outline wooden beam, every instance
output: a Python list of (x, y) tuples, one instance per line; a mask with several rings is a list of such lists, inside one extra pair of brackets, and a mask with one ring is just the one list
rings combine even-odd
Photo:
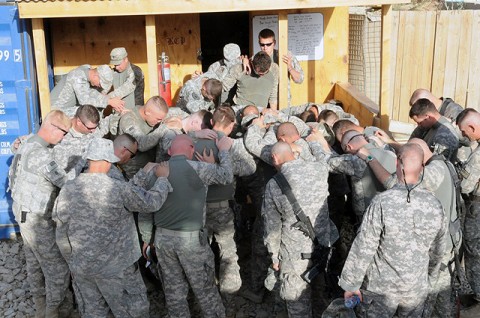
[(37, 80), (39, 91), (39, 96), (41, 115), (42, 119), (49, 112), (51, 108), (50, 99), (50, 94), (48, 72), (47, 59), (45, 37), (45, 33), (44, 28), (43, 19), (39, 18), (40, 19), (32, 19), (32, 30), (34, 47), (36, 68)]
[(392, 10), (391, 5), (384, 5), (382, 8), (382, 29), (381, 62), (380, 99), (380, 107), (379, 111), (380, 119), (380, 129), (388, 130), (390, 115), (392, 107), (392, 88), (393, 79), (391, 76), (391, 46), (392, 24)]
[(288, 23), (287, 12), (283, 11), (279, 12), (278, 21), (279, 31), (278, 29), (279, 59), (279, 84), (278, 88), (279, 92), (278, 105), (278, 109), (284, 108), (288, 107), (288, 68), (287, 64), (283, 63), (282, 58), (283, 55), (287, 54), (288, 50)]
[(334, 98), (342, 102), (345, 111), (354, 115), (358, 119), (361, 126), (372, 126), (374, 117), (378, 114), (379, 108), (377, 104), (371, 100), (365, 95), (349, 83), (336, 83), (334, 87)]
[(147, 78), (150, 96), (154, 96), (159, 94), (158, 83), (158, 66), (157, 68), (158, 59), (156, 43), (156, 32), (155, 15), (146, 15), (145, 18), (146, 40), (147, 48), (148, 80)]
[(172, 0), (168, 1), (148, 0), (124, 0), (102, 1), (25, 1), (19, 0), (18, 5), (21, 18), (40, 18), (71, 17), (117, 16), (138, 15), (176, 14), (195, 13), (252, 11), (271, 10), (301, 9), (346, 6), (370, 6), (375, 5), (403, 3), (407, 1), (403, 0), (285, 0), (244, 0), (240, 1), (236, 0), (217, 1), (205, 0)]

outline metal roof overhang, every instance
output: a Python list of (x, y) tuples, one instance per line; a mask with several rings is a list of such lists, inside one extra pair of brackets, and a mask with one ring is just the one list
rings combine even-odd
[(329, 7), (352, 6), (363, 6), (384, 5), (405, 3), (411, 1), (405, 0), (294, 0), (182, 0), (70, 0), (19, 0), (17, 2), (21, 18), (46, 18), (79, 17), (116, 16), (143, 15), (178, 14), (195, 13), (224, 12), (249, 11), (303, 9)]

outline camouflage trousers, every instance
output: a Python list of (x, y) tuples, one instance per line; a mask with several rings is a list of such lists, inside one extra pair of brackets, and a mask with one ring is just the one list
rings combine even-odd
[(264, 289), (264, 282), (267, 276), (268, 269), (271, 265), (271, 260), (263, 238), (264, 227), (262, 217), (257, 217), (254, 222), (253, 227), (251, 241), (251, 260), (250, 264), (251, 272), (251, 285), (252, 290), (256, 293), (262, 292)]
[(117, 275), (110, 277), (98, 277), (77, 273), (72, 273), (73, 279), (73, 285), (77, 299), (79, 312), (83, 318), (93, 318), (108, 317), (112, 314), (116, 317), (135, 318), (145, 318), (149, 317), (149, 305), (145, 287), (137, 264), (133, 264), (125, 269), (120, 269)]
[(424, 306), (427, 297), (427, 293), (415, 295), (409, 294), (410, 295), (392, 294), (384, 295), (377, 293), (370, 292), (368, 291), (362, 292), (363, 300), (367, 305), (356, 310), (365, 308), (367, 313), (363, 315), (359, 315), (359, 317), (372, 317), (376, 318), (379, 317), (383, 318), (398, 317), (423, 317)]
[(474, 202), (469, 205), (465, 218), (464, 233), (465, 259), (465, 268), (467, 279), (478, 299), (480, 299), (480, 202)]
[(190, 286), (200, 306), (204, 318), (225, 317), (225, 310), (219, 293), (215, 283), (214, 258), (213, 252), (207, 243), (208, 239), (207, 234), (203, 231), (186, 232), (172, 231), (157, 227), (155, 237), (155, 245), (161, 273), (162, 284), (164, 291), (168, 316), (169, 318), (186, 317), (190, 317), (190, 313), (187, 298), (189, 287)]
[[(454, 299), (452, 287), (452, 278), (449, 270), (446, 264), (454, 257), (453, 254), (448, 253), (443, 257), (441, 268), (438, 275), (438, 278), (432, 290), (429, 294), (426, 302), (423, 317), (448, 318), (453, 317), (454, 305)], [(453, 262), (452, 266), (452, 270), (454, 269), (455, 265)]]
[(304, 260), (300, 259), (295, 260), (289, 259), (282, 259), (280, 265), (280, 297), (285, 300), (289, 318), (305, 318), (312, 317), (312, 292), (309, 284), (304, 281), (301, 276), (308, 268), (311, 263), (308, 259)]
[(234, 215), (233, 211), (229, 206), (229, 201), (221, 201), (223, 202), (207, 203), (206, 224), (209, 236), (214, 236), (219, 248), (220, 254), (220, 262), (219, 275), (220, 289), (221, 293), (232, 294), (238, 291), (241, 287), (240, 268), (238, 264), (238, 258), (236, 244), (234, 238), (235, 233), (234, 222)]
[(14, 203), (13, 210), (16, 220), (20, 227), (21, 234), (24, 242), (24, 250), (27, 268), (28, 280), (30, 287), (30, 292), (33, 297), (46, 297), (46, 303), (47, 307), (54, 308), (59, 306), (70, 297), (66, 297), (70, 292), (68, 288), (70, 283), (70, 272), (67, 264), (65, 260), (62, 256), (55, 240), (55, 224), (51, 218), (47, 218), (43, 215), (31, 213), (27, 213), (25, 222), (21, 223), (21, 211), (19, 206)]

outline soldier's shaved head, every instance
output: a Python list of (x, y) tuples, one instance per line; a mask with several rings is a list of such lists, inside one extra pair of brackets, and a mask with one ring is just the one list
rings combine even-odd
[(362, 133), (361, 133), (356, 130), (348, 130), (342, 135), (341, 146), (344, 151), (350, 153), (355, 153), (357, 152), (359, 148), (363, 147), (367, 142), (365, 138)]
[(278, 126), (276, 135), (278, 141), (282, 141), (286, 142), (290, 144), (294, 142), (299, 139), (300, 139), (300, 136), (296, 127), (293, 123), (288, 122), (284, 122), (286, 123), (283, 123)]
[(413, 92), (411, 97), (409, 101), (409, 105), (412, 106), (417, 100), (422, 99), (427, 99), (431, 101), (431, 102), (435, 102), (436, 97), (428, 90), (427, 89), (419, 88), (421, 89), (417, 89)]
[(404, 180), (408, 183), (413, 184), (417, 183), (420, 175), (423, 169), (423, 165), (424, 155), (422, 148), (418, 144), (412, 143), (407, 143), (400, 148), (397, 154), (397, 176), (400, 180)]
[(273, 145), (271, 152), (273, 165), (274, 165), (277, 170), (280, 170), (281, 166), (286, 162), (294, 160), (295, 158), (294, 154), (289, 144), (285, 142), (279, 141)]
[(457, 117), (456, 122), (458, 127), (462, 133), (462, 135), (468, 137), (471, 141), (480, 140), (480, 114), (475, 109), (469, 108), (464, 109)]
[(363, 133), (363, 127), (361, 127), (357, 125), (351, 121), (347, 119), (340, 119), (342, 120), (337, 120), (332, 127), (332, 129), (334, 133), (336, 138), (339, 142), (342, 140), (343, 134), (347, 131), (352, 130), (356, 130), (361, 133)]
[(424, 157), (423, 162), (425, 163), (431, 158), (433, 154), (430, 149), (427, 143), (423, 140), (419, 138), (413, 138), (408, 141), (409, 144), (415, 144), (419, 146), (422, 150), (424, 154)]
[(253, 105), (247, 105), (242, 111), (242, 117), (244, 117), (248, 115), (259, 115), (259, 111), (257, 107)]
[(180, 155), (185, 155), (190, 161), (193, 157), (194, 149), (192, 138), (187, 135), (181, 134), (183, 135), (178, 135), (174, 138), (170, 147), (167, 153), (171, 156)]

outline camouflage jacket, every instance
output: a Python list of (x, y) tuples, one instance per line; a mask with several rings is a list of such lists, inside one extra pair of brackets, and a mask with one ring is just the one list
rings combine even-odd
[(199, 76), (186, 82), (181, 89), (178, 100), (176, 106), (181, 108), (184, 111), (190, 113), (194, 113), (201, 110), (211, 110), (216, 106), (212, 101), (208, 100), (203, 96), (201, 91), (204, 79), (218, 79), (215, 73), (211, 72), (207, 72)]

